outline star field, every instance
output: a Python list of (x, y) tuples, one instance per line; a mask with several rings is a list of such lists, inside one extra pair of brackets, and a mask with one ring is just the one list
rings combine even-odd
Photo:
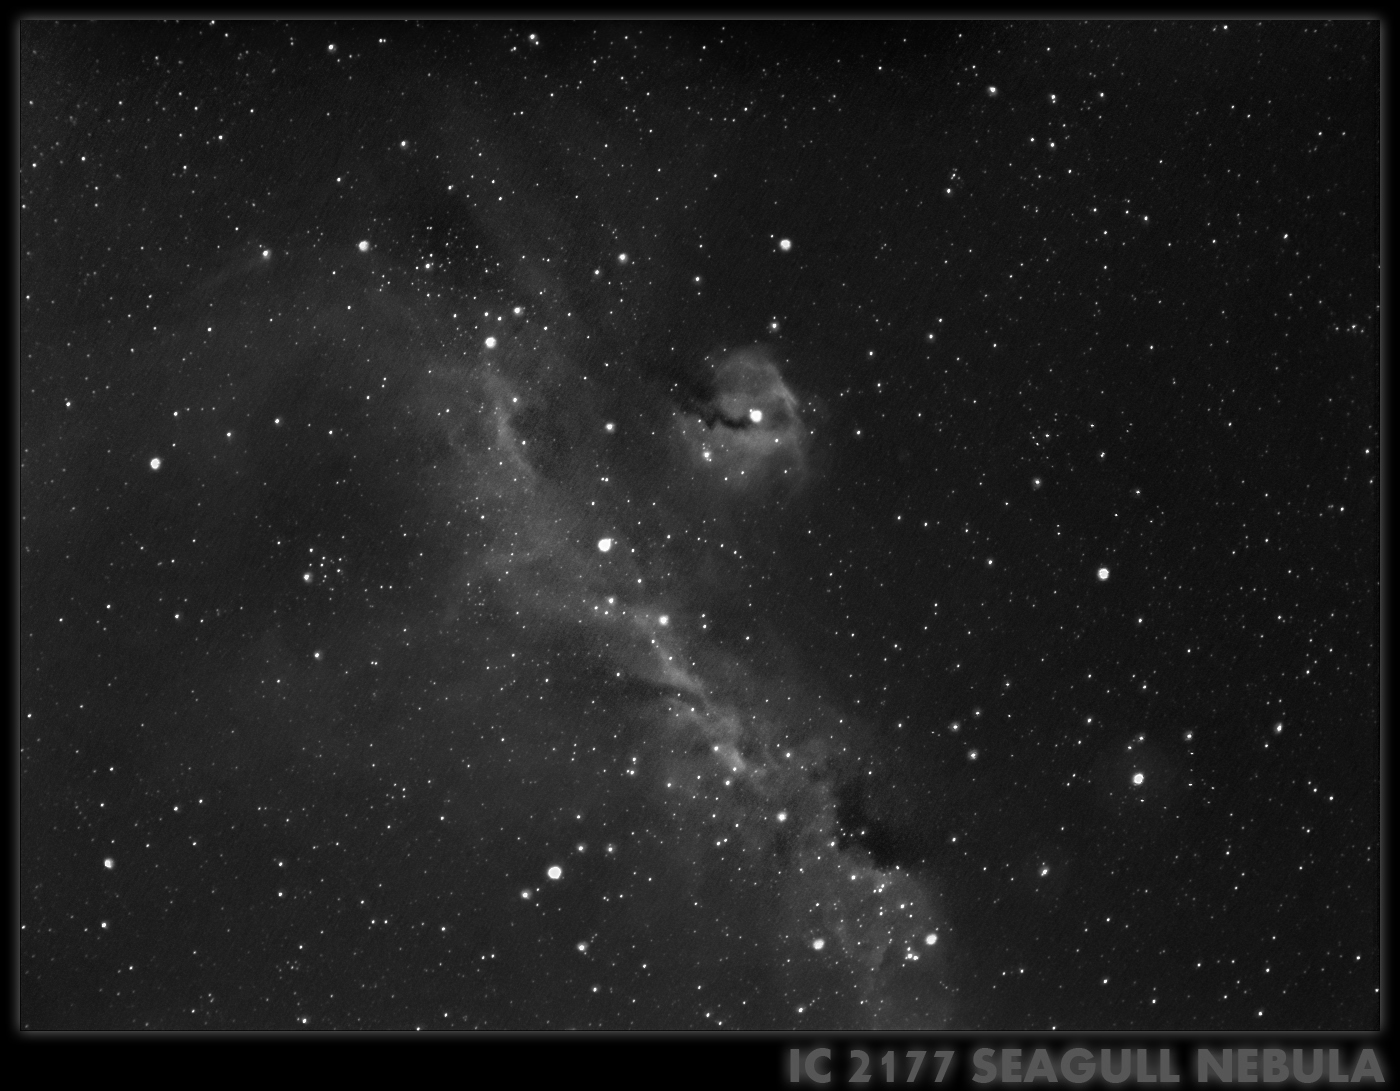
[(19, 25), (19, 951), (21, 1024), (28, 1029), (1363, 1029), (1379, 1024), (1379, 26), (1376, 22), (636, 23), (25, 23)]

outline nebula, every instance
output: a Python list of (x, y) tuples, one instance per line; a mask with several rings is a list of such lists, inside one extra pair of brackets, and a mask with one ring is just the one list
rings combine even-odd
[[(798, 1025), (838, 1017), (851, 1025), (928, 1028), (949, 1018), (942, 949), (930, 941), (942, 927), (931, 887), (897, 863), (880, 862), (841, 826), (840, 768), (847, 759), (849, 725), (802, 682), (772, 675), (707, 639), (702, 589), (689, 577), (709, 506), (692, 509), (693, 490), (652, 494), (653, 483), (689, 476), (699, 489), (739, 503), (754, 490), (796, 488), (803, 482), (810, 439), (798, 395), (763, 349), (754, 347), (727, 355), (713, 369), (708, 390), (671, 414), (669, 440), (659, 455), (671, 463), (635, 478), (609, 454), (609, 422), (589, 406), (591, 382), (555, 354), (491, 357), (451, 370), (459, 412), (475, 426), (457, 432), (459, 502), (469, 510), (490, 500), (470, 526), (488, 525), (486, 549), (465, 552), (460, 587), (488, 587), (531, 642), (565, 640), (589, 660), (617, 715), (641, 726), (626, 770), (632, 789), (645, 794), (672, 817), (672, 847), (697, 875), (724, 874), (737, 888), (766, 889), (777, 912), (759, 927), (789, 1005), (783, 1017)], [(549, 453), (556, 428), (574, 435), (573, 460), (558, 462)], [(661, 525), (689, 526), (691, 534), (661, 534)]]
[(724, 356), (712, 369), (698, 395), (672, 417), (674, 444), (698, 479), (724, 491), (747, 491), (775, 484), (795, 489), (805, 481), (810, 435), (801, 413), (801, 402), (763, 346), (752, 346)]

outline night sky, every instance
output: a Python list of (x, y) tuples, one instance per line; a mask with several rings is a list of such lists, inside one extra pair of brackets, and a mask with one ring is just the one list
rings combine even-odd
[(1379, 23), (51, 23), (19, 28), (19, 1018), (24, 1028), (1198, 1029), (1373, 1028), (1379, 1017)]

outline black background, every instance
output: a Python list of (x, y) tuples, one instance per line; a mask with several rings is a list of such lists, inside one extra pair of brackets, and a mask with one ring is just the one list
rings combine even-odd
[[(1378, 1018), (1378, 25), (1374, 23), (25, 23), (19, 25), (20, 1002), (26, 1028), (1368, 1028)], [(604, 594), (612, 579), (636, 610), (674, 612), (675, 649), (744, 728), (748, 756), (798, 746), (800, 836), (836, 841), (833, 871), (809, 890), (762, 794), (674, 803), (662, 784), (678, 770), (715, 772), (668, 733), (643, 643), (593, 623), (578, 594)], [(733, 491), (686, 463), (673, 431), (696, 421), (709, 360), (757, 351), (798, 401), (808, 447), (797, 473)], [(838, 880), (844, 865), (903, 883), (939, 942), (912, 985), (860, 968), (859, 944), (814, 950), (796, 917), (809, 897), (863, 922)], [(529, 466), (512, 475), (496, 458), (502, 410)], [(623, 543), (609, 569), (590, 543), (610, 531)], [(711, 845), (720, 805), (736, 832)]]

